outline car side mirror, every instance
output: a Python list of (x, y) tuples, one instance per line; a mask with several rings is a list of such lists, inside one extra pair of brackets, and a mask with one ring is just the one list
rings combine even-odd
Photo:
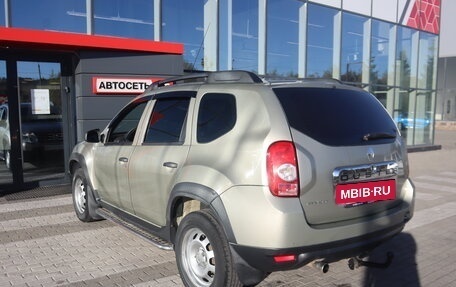
[(88, 131), (85, 136), (85, 141), (91, 143), (96, 143), (100, 142), (100, 130), (98, 129), (94, 129), (89, 131)]

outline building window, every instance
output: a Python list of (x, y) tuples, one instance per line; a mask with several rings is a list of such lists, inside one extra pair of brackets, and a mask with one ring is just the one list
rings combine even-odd
[(402, 136), (406, 139), (407, 146), (416, 145), (432, 144), (432, 138), (434, 122), (433, 112), (435, 104), (435, 93), (424, 90), (417, 90), (407, 91), (400, 89), (398, 96), (398, 112), (396, 112), (394, 117), (401, 131)]
[(411, 79), (412, 75), (416, 75), (416, 69), (412, 55), (416, 54), (417, 44), (414, 40), (415, 36), (418, 32), (406, 27), (399, 27), (397, 37), (396, 62), (396, 70), (397, 76), (396, 85), (400, 86), (404, 88), (410, 88), (412, 84), (411, 83)]
[(363, 70), (370, 65), (364, 61), (364, 55), (369, 51), (364, 51), (366, 47), (366, 42), (370, 42), (370, 31), (368, 25), (368, 19), (364, 17), (348, 13), (343, 13), (342, 28), (341, 67), (341, 80), (350, 83), (363, 83)]
[(232, 57), (231, 50), (232, 52), (231, 29), (231, 19), (232, 9), (231, 0), (220, 0), (218, 3), (219, 28), (218, 47), (219, 47), (218, 60), (219, 61), (218, 66), (220, 70), (231, 70), (232, 66)]
[(154, 0), (119, 0), (115, 1), (109, 0), (94, 0), (93, 5), (93, 16), (94, 34), (126, 37), (153, 40), (154, 38)]
[(436, 71), (438, 58), (437, 57), (437, 51), (438, 43), (437, 41), (438, 37), (432, 34), (424, 32), (420, 32), (419, 55), (418, 78), (418, 88), (427, 89), (436, 89)]
[(299, 33), (299, 10), (303, 3), (295, 0), (273, 0), (267, 2), (267, 74), (270, 76), (275, 77), (298, 78), (298, 49), (299, 45), (298, 41)]
[(5, 8), (4, 3), (5, 5), (4, 1), (0, 1), (0, 26), (7, 26), (6, 20), (5, 17)]
[(418, 90), (414, 93), (415, 99), (415, 111), (413, 119), (413, 142), (410, 142), (410, 144), (417, 145), (432, 144), (432, 134), (434, 117), (435, 95), (431, 92), (427, 90)]
[(232, 5), (232, 32), (230, 36), (232, 40), (232, 70), (245, 70), (257, 72), (258, 68), (258, 0), (233, 0)]
[(393, 33), (394, 35), (394, 27), (392, 24), (380, 21), (374, 20), (372, 22), (371, 47), (371, 60), (370, 67), (371, 71), (370, 76), (370, 83), (376, 85), (392, 85), (395, 83), (387, 80), (389, 79), (394, 79), (394, 62), (390, 61), (394, 59), (394, 38), (390, 38)]
[(307, 40), (307, 77), (322, 77), (329, 78), (333, 77), (333, 61), (334, 39), (334, 26), (336, 17), (338, 13), (335, 9), (328, 8), (316, 5), (309, 4), (308, 9)]
[(395, 95), (393, 87), (394, 86), (395, 66), (395, 45), (396, 27), (392, 24), (385, 22), (376, 20), (372, 20), (371, 34), (370, 65), (370, 90), (388, 110), (391, 114), (393, 112)]
[(167, 0), (162, 2), (162, 41), (179, 42), (184, 43), (184, 69), (189, 70), (204, 70), (204, 58), (203, 43), (205, 31), (204, 30), (204, 0), (194, 0), (190, 1), (182, 0)]
[(46, 30), (66, 31), (71, 32), (86, 33), (86, 1), (74, 0), (43, 0), (39, 1), (19, 0), (9, 1), (11, 14), (11, 26), (16, 27), (37, 29)]
[(437, 36), (423, 32), (404, 27), (398, 27), (396, 59), (397, 65), (397, 79), (396, 84), (400, 86), (397, 104), (396, 120), (408, 145), (417, 145), (432, 144), (433, 124), (435, 105), (435, 94), (434, 90), (436, 85)]
[(3, 104), (7, 102), (7, 87), (6, 68), (6, 61), (0, 60), (0, 104)]

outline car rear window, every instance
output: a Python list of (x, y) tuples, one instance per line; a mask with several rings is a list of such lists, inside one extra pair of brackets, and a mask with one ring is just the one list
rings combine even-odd
[(396, 135), (398, 132), (394, 122), (379, 101), (372, 95), (363, 91), (344, 89), (328, 88), (276, 87), (274, 90), (284, 110), (291, 127), (326, 145), (335, 146), (341, 146), (390, 143), (394, 141), (394, 138), (388, 137), (378, 137), (374, 139), (364, 140), (366, 135), (381, 134)]

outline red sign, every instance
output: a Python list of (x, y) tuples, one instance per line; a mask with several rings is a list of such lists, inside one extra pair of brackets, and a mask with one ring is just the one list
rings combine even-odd
[(93, 94), (114, 94), (121, 95), (119, 94), (137, 95), (142, 94), (152, 83), (156, 81), (161, 80), (161, 78), (132, 78), (100, 77), (93, 77)]
[(336, 186), (335, 194), (335, 198), (336, 204), (342, 205), (345, 204), (363, 203), (387, 200), (394, 200), (396, 197), (396, 185), (395, 180), (386, 180), (384, 181), (379, 181), (359, 183), (345, 184), (341, 184)]

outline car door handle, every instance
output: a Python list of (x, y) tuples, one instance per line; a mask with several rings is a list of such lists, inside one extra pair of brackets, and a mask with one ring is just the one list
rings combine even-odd
[(119, 162), (123, 163), (127, 163), (128, 162), (128, 158), (124, 157), (122, 157), (118, 159), (119, 161)]
[(173, 162), (166, 162), (162, 164), (164, 165), (162, 166), (172, 168), (177, 168), (178, 166), (178, 164)]

